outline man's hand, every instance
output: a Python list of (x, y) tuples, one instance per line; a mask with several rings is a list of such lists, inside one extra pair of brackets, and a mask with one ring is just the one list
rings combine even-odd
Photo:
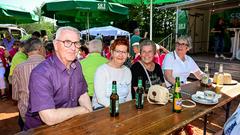
[(90, 111), (88, 112), (92, 112), (94, 110), (92, 108), (90, 99), (87, 93), (88, 92), (85, 93), (79, 97), (78, 101), (80, 106), (83, 107), (84, 107)]

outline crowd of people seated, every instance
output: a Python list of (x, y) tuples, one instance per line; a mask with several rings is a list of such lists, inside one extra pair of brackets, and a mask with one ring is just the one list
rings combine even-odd
[[(6, 97), (6, 87), (9, 83), (9, 91), (12, 87), (12, 99), (18, 102), (19, 116), (18, 124), (22, 130), (26, 130), (40, 126), (45, 124), (51, 126), (62, 122), (75, 116), (87, 113), (110, 106), (111, 85), (113, 81), (117, 81), (117, 90), (120, 104), (135, 98), (135, 93), (137, 88), (138, 76), (142, 77), (143, 86), (147, 95), (148, 89), (153, 85), (159, 85), (169, 87), (175, 84), (175, 77), (180, 77), (181, 84), (185, 86), (187, 78), (191, 73), (195, 75), (197, 79), (201, 80), (204, 74), (191, 57), (186, 54), (191, 48), (191, 43), (188, 37), (183, 36), (179, 37), (175, 45), (175, 50), (170, 52), (162, 46), (157, 44), (153, 41), (140, 37), (139, 29), (134, 30), (134, 34), (130, 41), (126, 38), (118, 38), (106, 43), (100, 38), (93, 39), (88, 42), (82, 42), (80, 38), (80, 34), (78, 30), (69, 26), (61, 27), (56, 31), (55, 38), (51, 41), (41, 38), (40, 32), (34, 32), (31, 38), (25, 41), (14, 40), (9, 33), (0, 47), (0, 81), (1, 97), (3, 101)], [(230, 125), (226, 124), (225, 133), (237, 132), (237, 127), (239, 131), (239, 115), (237, 110), (234, 114), (234, 120)], [(185, 128), (189, 134), (194, 134), (190, 128)], [(7, 73), (7, 79), (3, 76)], [(10, 72), (8, 76), (8, 69)]]

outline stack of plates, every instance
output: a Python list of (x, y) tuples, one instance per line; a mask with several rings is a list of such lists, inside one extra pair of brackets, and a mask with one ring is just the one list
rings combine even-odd
[(205, 98), (203, 92), (198, 91), (196, 94), (194, 94), (191, 96), (192, 100), (198, 103), (208, 105), (213, 105), (218, 103), (218, 99), (221, 98), (221, 94), (216, 94), (215, 98), (211, 100)]

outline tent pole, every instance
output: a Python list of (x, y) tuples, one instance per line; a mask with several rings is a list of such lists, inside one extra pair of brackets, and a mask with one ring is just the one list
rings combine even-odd
[(150, 40), (152, 40), (152, 0), (150, 2)]

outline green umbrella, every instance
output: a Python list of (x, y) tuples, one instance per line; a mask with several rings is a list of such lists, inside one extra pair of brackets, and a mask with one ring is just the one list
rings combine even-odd
[(4, 4), (5, 3), (0, 2), (0, 21), (1, 19), (0, 23), (5, 24), (7, 23), (12, 24), (17, 24), (28, 23), (37, 22), (39, 19), (39, 17), (32, 12), (26, 10), (16, 6)]
[(112, 3), (104, 1), (94, 0), (55, 0), (46, 3), (42, 6), (41, 11), (42, 9), (42, 15), (59, 20), (64, 21), (68, 21), (74, 23), (78, 23), (82, 28), (86, 28), (86, 24), (87, 24), (87, 28), (89, 28), (89, 25), (96, 26), (96, 23), (100, 25), (104, 23), (106, 24), (107, 22), (116, 21), (124, 19), (127, 19), (128, 12), (128, 8), (127, 7), (117, 3)]

